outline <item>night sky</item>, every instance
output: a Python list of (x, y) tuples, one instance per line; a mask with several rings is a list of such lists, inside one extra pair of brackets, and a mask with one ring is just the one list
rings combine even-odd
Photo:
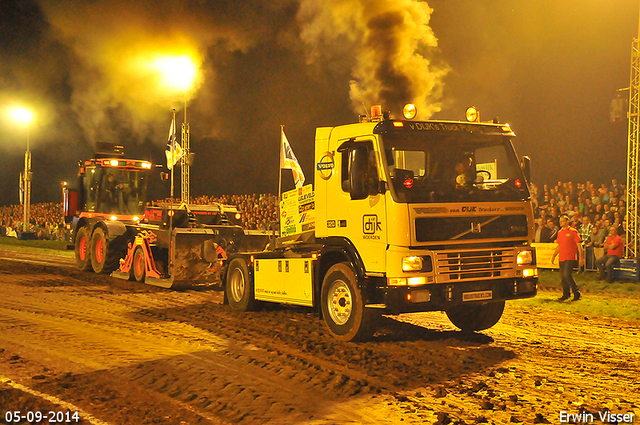
[[(363, 108), (356, 91), (368, 106), (379, 102), (398, 116), (402, 105), (410, 101), (418, 105), (418, 119), (463, 119), (466, 107), (477, 106), (483, 120), (498, 118), (514, 127), (516, 152), (532, 157), (534, 182), (625, 180), (627, 123), (610, 123), (609, 108), (617, 89), (629, 86), (631, 40), (638, 35), (638, 1), (624, 0), (428, 0), (245, 0), (241, 1), (1, 0), (0, 5), (0, 159), (0, 205), (18, 203), (18, 181), (26, 146), (26, 129), (12, 122), (5, 110), (14, 104), (29, 108), (37, 115), (30, 129), (34, 173), (32, 203), (60, 201), (60, 182), (76, 178), (78, 160), (91, 158), (96, 141), (117, 142), (126, 145), (127, 156), (162, 162), (173, 107), (181, 125), (185, 95), (162, 88), (153, 74), (141, 64), (156, 53), (189, 53), (198, 58), (202, 73), (196, 87), (188, 93), (188, 117), (196, 159), (192, 169), (192, 195), (277, 192), (280, 131), (281, 123), (308, 178), (312, 178), (314, 127), (354, 123)], [(159, 180), (152, 182), (154, 198), (169, 196), (169, 185)]]

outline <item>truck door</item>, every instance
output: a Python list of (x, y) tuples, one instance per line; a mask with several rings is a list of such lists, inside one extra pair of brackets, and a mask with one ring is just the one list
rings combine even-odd
[(333, 179), (333, 186), (327, 196), (327, 213), (328, 235), (344, 237), (350, 240), (356, 247), (363, 260), (367, 272), (381, 273), (385, 272), (385, 264), (387, 240), (385, 197), (384, 193), (380, 193), (381, 162), (379, 152), (374, 149), (374, 136), (360, 140), (353, 139), (344, 143), (339, 147), (336, 157), (336, 166), (339, 178)]

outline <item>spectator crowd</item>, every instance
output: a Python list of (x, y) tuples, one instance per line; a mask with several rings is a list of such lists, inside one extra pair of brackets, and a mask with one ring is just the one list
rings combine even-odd
[[(38, 239), (47, 240), (64, 240), (66, 229), (63, 219), (62, 207), (62, 203), (41, 203), (32, 205), (31, 204), (29, 225), (26, 230), (35, 234)], [(9, 236), (16, 237), (16, 232), (23, 231), (24, 210), (22, 205), (13, 205), (11, 206), (0, 206), (0, 236)]]
[(587, 262), (586, 269), (596, 269), (596, 260), (606, 255), (605, 248), (610, 249), (607, 245), (607, 239), (612, 232), (626, 240), (626, 220), (627, 208), (626, 203), (627, 189), (625, 184), (618, 183), (617, 179), (612, 179), (610, 185), (603, 183), (598, 187), (590, 181), (583, 183), (564, 182), (559, 181), (555, 186), (545, 185), (541, 188), (532, 183), (531, 188), (536, 224), (535, 242), (548, 243), (555, 242), (560, 226), (560, 217), (567, 216), (570, 221), (570, 226), (578, 230), (585, 252)]
[[(250, 195), (223, 195), (219, 197), (204, 195), (191, 200), (194, 204), (205, 205), (220, 203), (225, 205), (236, 206), (242, 217), (242, 228), (250, 230), (268, 230), (272, 224), (278, 220), (278, 199), (276, 195), (268, 194), (252, 194)], [(27, 231), (35, 233), (38, 239), (49, 240), (65, 240), (67, 230), (63, 220), (62, 204), (51, 203), (31, 204), (29, 225)], [(23, 228), (23, 205), (13, 205), (0, 207), (0, 236), (17, 236), (16, 232), (21, 232)], [(168, 203), (172, 199), (165, 199), (156, 203)], [(177, 199), (173, 203), (180, 203)]]

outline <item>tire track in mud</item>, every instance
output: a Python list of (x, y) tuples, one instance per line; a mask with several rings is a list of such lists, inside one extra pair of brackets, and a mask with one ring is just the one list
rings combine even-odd
[[(209, 386), (217, 389), (219, 401), (211, 408), (222, 415), (228, 414), (222, 409), (231, 397), (243, 409), (225, 418), (234, 422), (249, 423), (276, 419), (268, 415), (270, 410), (256, 409), (256, 400), (260, 400), (259, 406), (279, 406), (278, 418), (284, 415), (293, 420), (300, 415), (308, 419), (339, 416), (341, 423), (395, 423), (387, 418), (389, 411), (381, 413), (373, 410), (364, 415), (362, 409), (355, 409), (344, 402), (359, 397), (370, 399), (376, 395), (421, 386), (426, 386), (460, 376), (460, 367), (467, 369), (469, 374), (514, 356), (505, 350), (485, 346), (491, 339), (477, 335), (468, 342), (450, 338), (458, 333), (435, 332), (387, 319), (383, 330), (373, 343), (340, 343), (326, 335), (321, 321), (309, 309), (277, 308), (255, 313), (237, 313), (217, 304), (209, 303), (183, 309), (141, 310), (140, 316), (154, 318), (160, 314), (168, 320), (184, 321), (219, 333), (247, 345), (244, 353), (229, 348), (223, 353), (231, 357), (226, 364), (238, 364), (234, 369), (235, 382), (230, 383), (223, 380), (227, 373), (210, 381)], [(297, 397), (291, 400), (281, 389), (283, 382), (290, 386)], [(262, 378), (257, 386), (254, 380), (259, 373)], [(204, 406), (211, 398), (207, 394)], [(151, 385), (163, 385), (154, 381)], [(317, 405), (326, 405), (320, 410)]]
[[(25, 294), (29, 292), (29, 303), (9, 297), (3, 302), (0, 317), (11, 316), (24, 335), (36, 340), (38, 336), (23, 329), (30, 326), (38, 329), (40, 337), (66, 344), (65, 351), (56, 353), (86, 367), (74, 374), (71, 386), (69, 377), (53, 376), (41, 386), (60, 391), (64, 398), (84, 404), (83, 394), (92, 393), (91, 402), (99, 412), (126, 405), (121, 387), (109, 385), (114, 376), (154, 398), (166, 399), (201, 418), (218, 418), (235, 423), (292, 423), (312, 420), (366, 423), (394, 423), (388, 411), (380, 412), (355, 407), (359, 398), (368, 399), (390, 391), (441, 381), (451, 376), (459, 376), (459, 366), (474, 372), (513, 356), (507, 351), (486, 346), (490, 339), (481, 336), (469, 341), (455, 340), (456, 332), (442, 333), (388, 320), (375, 342), (361, 344), (337, 342), (326, 335), (322, 323), (310, 310), (274, 307), (253, 313), (237, 313), (220, 304), (222, 294), (209, 291), (172, 292), (155, 289), (141, 289), (135, 284), (124, 282), (111, 286), (113, 279), (91, 274), (88, 282), (43, 268), (32, 283), (20, 283)], [(172, 349), (173, 338), (182, 351)], [(10, 322), (0, 319), (0, 327)]]
[[(508, 307), (502, 322), (489, 331), (464, 338), (441, 313), (401, 316), (400, 321), (383, 317), (379, 331), (369, 343), (341, 343), (325, 333), (323, 322), (309, 309), (269, 306), (258, 312), (238, 313), (221, 304), (223, 294), (213, 291), (170, 291), (67, 269), (19, 265), (8, 268), (0, 261), (0, 280), (16, 288), (16, 294), (0, 297), (0, 342), (6, 341), (5, 331), (20, 332), (32, 339), (54, 338), (61, 343), (68, 339), (72, 350), (57, 346), (49, 355), (64, 358), (86, 352), (86, 358), (53, 366), (34, 350), (19, 360), (8, 360), (29, 344), (16, 338), (6, 343), (7, 353), (0, 352), (0, 371), (9, 370), (37, 388), (82, 407), (90, 413), (113, 424), (195, 424), (224, 423), (321, 424), (474, 423), (486, 421), (493, 423), (554, 421), (560, 408), (633, 409), (640, 401), (626, 393), (640, 390), (635, 382), (640, 341), (628, 335), (631, 324), (618, 327), (594, 320), (572, 323), (560, 314)], [(619, 384), (600, 375), (618, 373)], [(100, 362), (100, 367), (87, 367), (80, 360)], [(579, 363), (566, 363), (578, 355)], [(93, 347), (85, 347), (87, 341), (93, 341)], [(44, 379), (32, 379), (39, 373)]]

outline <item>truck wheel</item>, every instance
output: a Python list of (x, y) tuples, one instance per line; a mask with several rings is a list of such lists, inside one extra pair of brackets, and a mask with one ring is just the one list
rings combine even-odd
[(340, 263), (332, 266), (325, 276), (322, 286), (321, 303), (322, 313), (326, 324), (331, 334), (339, 340), (348, 341), (364, 341), (372, 336), (375, 326), (375, 320), (378, 314), (375, 310), (366, 308), (362, 292), (358, 287), (355, 274), (349, 265), (345, 263)]
[(76, 265), (79, 269), (84, 270), (92, 270), (92, 265), (90, 251), (90, 230), (86, 227), (80, 227), (77, 232), (75, 243), (75, 253)]
[(103, 273), (107, 274), (117, 269), (119, 262), (119, 256), (114, 247), (110, 247), (104, 230), (98, 226), (94, 231), (91, 241), (91, 264), (94, 272), (99, 274)]
[(480, 304), (458, 305), (446, 311), (447, 316), (454, 325), (463, 331), (470, 332), (488, 329), (495, 325), (501, 319), (505, 305), (505, 301)]
[(248, 268), (245, 260), (241, 258), (234, 258), (229, 264), (226, 277), (226, 294), (229, 304), (233, 309), (243, 311), (250, 311), (257, 309), (257, 303), (254, 297), (254, 292), (253, 283), (248, 271)]
[(143, 249), (139, 246), (135, 249), (132, 263), (131, 272), (133, 279), (139, 282), (144, 282), (145, 278), (146, 267), (145, 262), (145, 257)]

